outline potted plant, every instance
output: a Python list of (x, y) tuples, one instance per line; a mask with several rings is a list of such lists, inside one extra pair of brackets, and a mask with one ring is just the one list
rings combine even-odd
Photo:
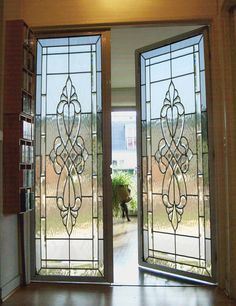
[(132, 180), (132, 176), (126, 172), (122, 171), (117, 171), (112, 174), (112, 198), (113, 212), (113, 216), (118, 217), (120, 210), (120, 204), (126, 202), (132, 201), (132, 209), (136, 202), (134, 199), (131, 199), (130, 194), (130, 188), (132, 189), (133, 182)]

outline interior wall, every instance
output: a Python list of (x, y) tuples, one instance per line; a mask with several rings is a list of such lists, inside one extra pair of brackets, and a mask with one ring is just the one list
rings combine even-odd
[(236, 208), (235, 204), (236, 194), (235, 184), (236, 178), (236, 164), (235, 160), (236, 150), (236, 106), (235, 102), (236, 98), (236, 90), (235, 86), (236, 78), (236, 0), (219, 0), (218, 5), (218, 27), (219, 35), (218, 46), (220, 54), (220, 70), (222, 89), (222, 104), (224, 104), (225, 110), (225, 133), (224, 137), (225, 169), (226, 177), (225, 184), (226, 192), (225, 203), (222, 208), (226, 211), (226, 218), (225, 222), (226, 234), (226, 238), (224, 243), (224, 247), (227, 251), (225, 260), (226, 272), (226, 287), (228, 294), (236, 299), (236, 237), (235, 233), (236, 229)]
[[(31, 26), (46, 26), (69, 25), (107, 24), (124, 22), (151, 21), (168, 21), (201, 19), (211, 19), (216, 13), (216, 0), (193, 0), (189, 1), (183, 0), (160, 0), (156, 1), (144, 0), (129, 0), (122, 2), (119, 0), (98, 0), (95, 2), (92, 0), (83, 1), (73, 0), (66, 1), (62, 0), (53, 1), (49, 0), (37, 1), (39, 0), (7, 0), (6, 3), (9, 2), (7, 5), (6, 16), (7, 19), (13, 19), (17, 17), (13, 9), (15, 4), (15, 9), (18, 10), (19, 17), (22, 17)], [(22, 2), (22, 8), (20, 5)]]
[(136, 107), (135, 86), (135, 79), (136, 75), (135, 68), (135, 51), (146, 46), (192, 31), (203, 26), (201, 25), (183, 25), (169, 26), (164, 26), (135, 27), (129, 26), (115, 26), (111, 28), (111, 99), (112, 107)]
[(22, 18), (22, 1), (20, 0), (5, 0), (0, 2), (4, 2), (4, 18), (6, 19), (10, 19), (15, 20), (13, 19), (18, 19)]
[(136, 106), (135, 89), (134, 87), (130, 87), (128, 88), (112, 88), (111, 93), (111, 99), (112, 107), (134, 107)]
[[(18, 220), (16, 215), (11, 215), (7, 216), (2, 214), (2, 205), (3, 207), (2, 194), (3, 181), (2, 172), (2, 158), (3, 132), (3, 87), (4, 51), (4, 12), (3, 1), (0, 1), (0, 251), (0, 301), (6, 298), (12, 290), (19, 286), (20, 282), (19, 258), (18, 239)], [(16, 7), (12, 7), (12, 11), (14, 11)]]

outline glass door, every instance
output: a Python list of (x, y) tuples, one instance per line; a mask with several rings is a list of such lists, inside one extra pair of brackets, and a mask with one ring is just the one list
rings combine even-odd
[(214, 269), (212, 241), (212, 216), (210, 187), (208, 123), (209, 95), (207, 78), (209, 74), (208, 44), (207, 29), (203, 29), (154, 45), (145, 47), (136, 51), (137, 88), (138, 130), (139, 202), (139, 262), (141, 266), (209, 281), (214, 281)]
[(66, 36), (54, 38), (39, 38), (37, 44), (37, 73), (35, 131), (35, 194), (34, 251), (35, 256), (33, 264), (34, 279), (49, 280), (112, 282), (113, 278), (112, 267), (112, 216), (110, 170), (111, 159), (110, 154), (110, 106), (108, 81), (110, 77), (109, 31), (95, 33), (83, 34), (76, 36)]

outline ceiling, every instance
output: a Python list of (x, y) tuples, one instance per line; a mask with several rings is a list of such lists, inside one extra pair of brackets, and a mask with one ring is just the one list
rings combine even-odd
[(164, 40), (195, 29), (202, 26), (160, 26), (152, 27), (116, 27), (112, 28), (111, 33), (111, 84), (112, 88), (126, 88), (135, 87), (135, 50), (142, 47)]

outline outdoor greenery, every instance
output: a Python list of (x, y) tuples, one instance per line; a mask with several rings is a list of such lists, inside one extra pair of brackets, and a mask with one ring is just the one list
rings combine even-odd
[[(134, 191), (136, 190), (135, 185), (134, 179), (134, 175), (129, 174), (127, 171), (114, 171), (112, 175), (112, 195), (113, 215), (114, 217), (118, 217), (120, 213), (120, 207), (121, 197), (123, 196), (122, 193), (128, 193), (128, 188), (131, 189), (131, 195), (132, 199), (129, 203), (129, 207), (132, 211), (136, 211), (137, 207), (137, 204), (136, 195)], [(124, 187), (123, 190), (120, 188)]]

